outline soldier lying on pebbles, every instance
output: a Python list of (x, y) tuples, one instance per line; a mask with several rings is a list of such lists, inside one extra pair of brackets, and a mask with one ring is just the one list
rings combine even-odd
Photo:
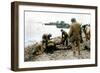
[(71, 24), (69, 33), (70, 41), (72, 45), (73, 55), (77, 55), (76, 54), (77, 51), (79, 56), (80, 54), (80, 23), (77, 22), (75, 18), (72, 18), (71, 21), (72, 23)]
[(33, 53), (33, 55), (39, 55), (43, 53), (44, 51), (43, 46), (42, 48), (42, 44), (38, 43), (37, 42), (34, 46), (34, 50), (32, 51)]

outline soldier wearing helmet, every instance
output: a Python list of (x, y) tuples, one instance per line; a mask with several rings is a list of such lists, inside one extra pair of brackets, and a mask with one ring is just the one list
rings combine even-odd
[(68, 46), (68, 36), (67, 32), (66, 32), (62, 29), (61, 28), (62, 36), (62, 44), (66, 46)]
[(75, 55), (77, 51), (79, 56), (80, 54), (80, 23), (77, 22), (75, 18), (72, 18), (71, 21), (70, 29), (69, 33), (70, 41), (71, 42), (74, 55)]

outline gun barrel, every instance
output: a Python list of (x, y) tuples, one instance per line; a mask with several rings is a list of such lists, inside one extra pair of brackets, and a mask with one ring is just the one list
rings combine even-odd
[(57, 27), (58, 28), (69, 28), (71, 26), (67, 23), (59, 24), (61, 23), (57, 24), (59, 23), (55, 23), (51, 22), (52, 23), (45, 23), (45, 25), (51, 25), (52, 26), (53, 25)]
[(55, 23), (45, 23), (45, 25), (58, 25)]

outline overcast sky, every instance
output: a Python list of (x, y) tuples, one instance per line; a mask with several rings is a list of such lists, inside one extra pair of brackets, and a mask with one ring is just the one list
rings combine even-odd
[[(30, 11), (32, 12), (25, 12), (25, 42), (27, 42), (31, 40), (32, 41), (40, 41), (43, 34), (44, 33), (50, 33), (55, 37), (59, 35), (61, 35), (60, 29), (56, 28), (56, 26), (45, 26), (44, 23), (54, 22), (59, 21), (65, 21), (65, 22), (70, 24), (71, 22), (70, 23), (71, 18), (76, 18), (77, 21), (82, 24), (90, 24), (91, 17), (90, 16), (92, 15), (86, 14), (80, 14), (72, 13), (74, 14), (70, 13), (57, 13), (43, 12), (36, 12), (32, 11), (34, 12)], [(68, 29), (66, 29), (64, 30), (68, 31)]]

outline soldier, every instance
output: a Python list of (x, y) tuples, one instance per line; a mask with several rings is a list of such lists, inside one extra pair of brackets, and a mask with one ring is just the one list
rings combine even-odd
[(62, 44), (66, 46), (68, 46), (68, 36), (67, 32), (66, 32), (62, 29), (61, 28), (62, 36)]
[(71, 24), (69, 33), (70, 41), (72, 45), (73, 53), (75, 56), (76, 52), (77, 51), (78, 51), (78, 55), (80, 55), (80, 23), (77, 22), (75, 18), (72, 18), (71, 21), (72, 23)]
[(90, 25), (87, 24), (82, 26), (84, 34), (85, 34), (86, 41), (90, 40)]
[(49, 34), (43, 34), (42, 39), (42, 44), (44, 48), (47, 48), (48, 41), (49, 41), (51, 36), (53, 35)]
[(53, 52), (55, 49), (55, 43), (52, 41), (50, 37), (53, 35), (49, 34), (44, 34), (42, 37), (42, 45), (44, 49), (45, 52), (48, 53), (53, 53)]

